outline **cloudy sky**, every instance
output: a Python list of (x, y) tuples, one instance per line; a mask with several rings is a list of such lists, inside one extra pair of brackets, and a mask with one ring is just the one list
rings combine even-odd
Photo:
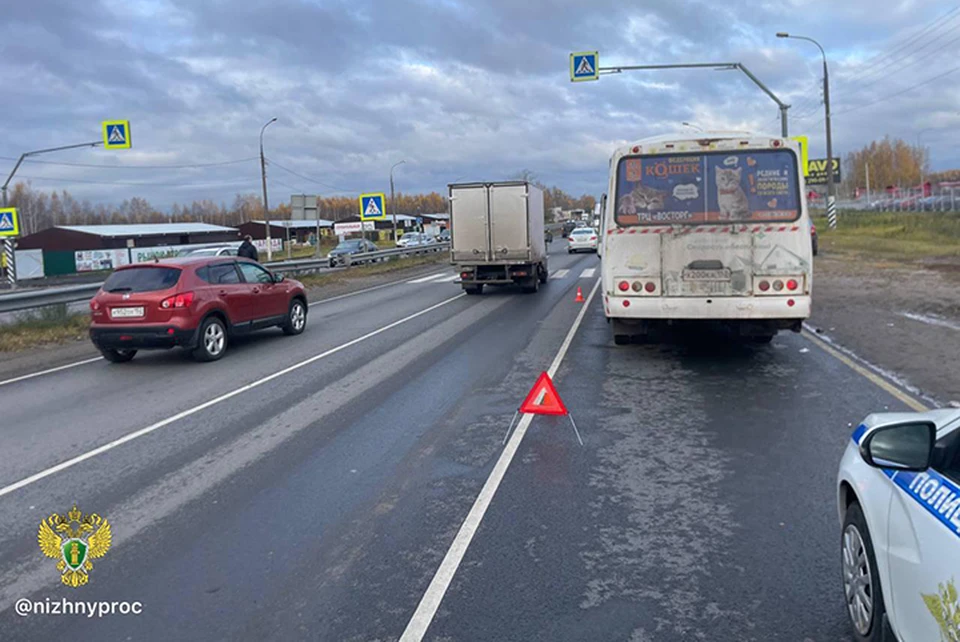
[(574, 85), (568, 79), (568, 52), (599, 49), (602, 65), (741, 61), (791, 107), (791, 134), (808, 133), (814, 157), (824, 155), (819, 52), (812, 43), (774, 38), (781, 29), (819, 39), (830, 59), (835, 151), (838, 155), (888, 134), (929, 145), (933, 169), (960, 167), (960, 5), (920, 0), (469, 0), (36, 0), (6, 3), (0, 28), (0, 79), (4, 96), (0, 132), (0, 165), (6, 173), (20, 152), (98, 139), (101, 119), (130, 119), (134, 144), (133, 150), (80, 149), (43, 156), (18, 171), (40, 189), (64, 189), (92, 201), (114, 202), (141, 195), (160, 207), (204, 198), (229, 202), (237, 192), (259, 192), (258, 133), (267, 119), (279, 118), (265, 133), (271, 201), (288, 200), (290, 193), (350, 194), (387, 189), (390, 165), (406, 159), (395, 175), (400, 192), (439, 191), (454, 180), (505, 178), (524, 168), (572, 193), (602, 193), (611, 149), (628, 141), (683, 128), (683, 120), (707, 128), (779, 132), (776, 105), (737, 71), (634, 71)]

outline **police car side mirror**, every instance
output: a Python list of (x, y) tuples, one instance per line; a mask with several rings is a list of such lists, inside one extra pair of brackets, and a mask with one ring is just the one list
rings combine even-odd
[(864, 439), (860, 446), (861, 455), (866, 463), (874, 467), (907, 471), (925, 471), (930, 467), (936, 438), (936, 425), (930, 422), (910, 422), (881, 427), (869, 433)]

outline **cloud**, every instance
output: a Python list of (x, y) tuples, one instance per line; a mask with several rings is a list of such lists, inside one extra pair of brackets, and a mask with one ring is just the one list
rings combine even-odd
[(160, 207), (196, 199), (230, 201), (236, 192), (259, 192), (258, 133), (269, 117), (279, 118), (264, 134), (273, 202), (286, 199), (291, 191), (349, 194), (386, 188), (389, 166), (403, 158), (408, 162), (396, 172), (398, 189), (406, 192), (440, 190), (454, 179), (499, 179), (525, 168), (571, 192), (599, 194), (605, 189), (608, 156), (618, 144), (680, 128), (683, 120), (708, 128), (779, 132), (779, 113), (774, 102), (741, 72), (702, 70), (639, 71), (605, 76), (595, 83), (569, 83), (567, 53), (600, 48), (601, 65), (739, 61), (791, 106), (791, 133), (810, 134), (813, 155), (824, 154), (819, 51), (810, 42), (776, 40), (775, 32), (787, 29), (819, 39), (830, 54), (836, 154), (841, 154), (888, 134), (929, 144), (934, 168), (960, 165), (957, 104), (960, 72), (901, 95), (897, 92), (954, 67), (960, 40), (960, 14), (922, 2), (889, 2), (881, 9), (867, 0), (838, 3), (824, 0), (643, 2), (559, 0), (103, 0), (79, 3), (68, 0), (40, 0), (8, 6), (0, 31), (0, 78), (7, 100), (0, 126), (0, 157), (13, 158), (23, 151), (97, 139), (101, 119), (130, 118), (135, 148), (128, 151), (78, 150), (42, 157), (38, 160), (133, 166), (182, 165), (252, 159), (231, 165), (177, 169), (103, 169), (28, 163), (19, 171), (44, 189), (65, 188), (81, 198), (110, 203), (141, 195)]

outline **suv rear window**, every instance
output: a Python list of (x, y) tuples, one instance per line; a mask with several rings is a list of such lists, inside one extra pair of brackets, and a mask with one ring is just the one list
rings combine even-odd
[(166, 290), (176, 285), (182, 272), (179, 268), (145, 266), (124, 269), (116, 271), (108, 277), (102, 288), (106, 292), (144, 292)]

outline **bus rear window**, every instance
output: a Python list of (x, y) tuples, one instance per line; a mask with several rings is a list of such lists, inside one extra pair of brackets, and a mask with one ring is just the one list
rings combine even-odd
[(654, 155), (622, 158), (618, 165), (615, 219), (618, 226), (744, 222), (786, 222), (796, 220), (800, 214), (800, 188), (795, 154), (788, 150), (744, 150), (698, 154)]

